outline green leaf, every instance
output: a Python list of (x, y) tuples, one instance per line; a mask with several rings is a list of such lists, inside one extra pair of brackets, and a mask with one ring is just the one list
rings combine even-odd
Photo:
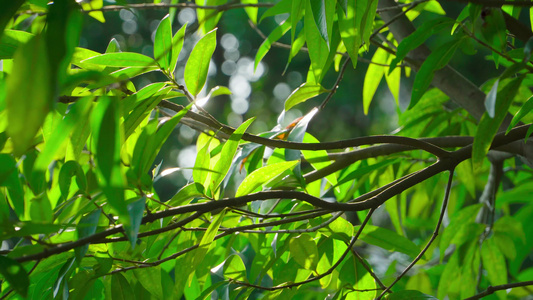
[(204, 195), (203, 191), (203, 187), (200, 183), (194, 182), (193, 182), (189, 184), (180, 189), (170, 200), (168, 204), (175, 207), (175, 206), (179, 206), (187, 204), (188, 202), (189, 201), (197, 197), (203, 197)]
[(156, 30), (155, 38), (154, 43), (154, 57), (157, 62), (162, 69), (169, 71), (172, 61), (173, 48), (172, 33), (171, 24), (168, 13), (161, 21)]
[(7, 131), (13, 142), (14, 152), (17, 156), (22, 155), (28, 148), (32, 146), (34, 137), (42, 124), (53, 103), (51, 81), (48, 80), (51, 75), (44, 40), (42, 36), (36, 36), (17, 50), (13, 59), (13, 69), (11, 74), (7, 80), (7, 88), (6, 101), (8, 126)]
[(137, 128), (141, 123), (148, 115), (161, 101), (164, 97), (171, 89), (170, 87), (165, 87), (155, 92), (153, 95), (141, 101), (136, 103), (136, 105), (132, 112), (125, 118), (123, 126), (124, 126), (125, 138), (128, 138)]
[(18, 48), (22, 45), (26, 44), (34, 35), (30, 33), (24, 31), (14, 30), (5, 30), (0, 38), (0, 59), (11, 59), (15, 53)]
[(277, 15), (291, 12), (292, 4), (292, 0), (281, 0), (272, 7), (265, 11), (261, 17), (259, 22), (261, 23), (263, 19)]
[(158, 266), (149, 268), (135, 269), (134, 272), (135, 276), (141, 285), (148, 291), (149, 291), (152, 296), (157, 299), (163, 299), (163, 290), (161, 268)]
[(186, 64), (184, 76), (187, 88), (190, 93), (195, 96), (201, 91), (206, 82), (209, 65), (210, 60), (216, 47), (216, 28), (206, 34), (203, 38), (199, 40), (192, 51)]
[(268, 52), (270, 49), (272, 44), (278, 40), (291, 28), (291, 24), (289, 20), (287, 20), (273, 30), (263, 42), (258, 49), (255, 57), (254, 66), (255, 71), (259, 63)]
[[(101, 209), (97, 209), (87, 215), (82, 217), (78, 223), (76, 230), (79, 239), (81, 239), (93, 235), (96, 231), (96, 230), (101, 213)], [(88, 249), (89, 245), (88, 244), (75, 248), (76, 260), (80, 264)]]
[(479, 123), (474, 140), (472, 151), (472, 161), (474, 169), (479, 169), (483, 162), (485, 156), (489, 149), (493, 139), (497, 132), (500, 125), (503, 121), (508, 110), (525, 76), (521, 76), (513, 79), (500, 90), (497, 95), (495, 110), (497, 113), (494, 118), (490, 118), (488, 114), (484, 113)]
[(77, 161), (67, 161), (61, 168), (59, 173), (58, 180), (59, 186), (63, 200), (67, 199), (69, 195), (72, 176), (76, 176), (76, 182), (78, 187), (81, 191), (85, 191), (87, 184), (87, 180), (83, 171), (81, 167)]
[(338, 22), (339, 31), (343, 42), (349, 55), (352, 62), (353, 67), (355, 68), (357, 64), (359, 51), (362, 41), (362, 35), (360, 26), (361, 18), (363, 14), (356, 13), (356, 5), (357, 5), (355, 1), (346, 1), (347, 7), (343, 10), (340, 5), (337, 10)]
[(24, 193), (23, 187), (20, 180), (18, 176), (18, 172), (15, 159), (9, 154), (3, 153), (0, 156), (0, 186), (6, 186), (9, 193), (9, 197), (11, 208), (15, 211), (16, 215), (20, 217), (24, 215), (25, 208)]
[(507, 129), (506, 134), (515, 126), (519, 123), (521, 119), (530, 113), (533, 108), (533, 96), (528, 99), (516, 113), (513, 117), (512, 121), (511, 121), (509, 126)]
[(255, 119), (256, 118), (251, 118), (241, 124), (234, 132), (229, 138), (224, 145), (221, 151), (220, 158), (216, 164), (214, 168), (214, 172), (211, 177), (211, 192), (214, 193), (230, 169), (234, 157), (237, 151), (238, 146), (241, 139), (246, 130)]
[(117, 99), (106, 96), (102, 96), (93, 111), (91, 119), (91, 124), (96, 161), (97, 170), (100, 177), (100, 184), (105, 195), (106, 195), (108, 202), (118, 215), (123, 224), (130, 224), (128, 212), (124, 198), (124, 193), (125, 179), (121, 169), (120, 152), (121, 138), (119, 124), (119, 111)]
[(471, 205), (460, 210), (455, 215), (451, 217), (450, 223), (448, 227), (446, 227), (441, 237), (439, 246), (440, 252), (440, 257), (442, 261), (446, 250), (449, 246), (452, 240), (456, 234), (460, 231), (462, 227), (466, 226), (471, 223), (474, 222), (479, 211), (483, 204), (478, 204), (476, 205)]
[[(191, 270), (194, 270), (199, 263), (203, 261), (211, 246), (221, 224), (224, 218), (225, 213), (224, 209), (222, 212), (215, 216), (211, 223), (208, 227), (203, 236), (199, 244), (199, 247), (196, 249), (191, 267)], [(195, 273), (190, 273), (189, 280), (190, 280)]]
[[(364, 299), (376, 299), (377, 294), (376, 287), (377, 289), (376, 283), (369, 272), (364, 268), (362, 264), (355, 259), (352, 255), (343, 265), (339, 272), (339, 279), (343, 285), (347, 285), (357, 290), (367, 290), (369, 291), (364, 293)], [(352, 293), (360, 294), (356, 291)]]
[(52, 289), (54, 297), (55, 297), (60, 293), (60, 289), (65, 287), (69, 278), (68, 279), (72, 266), (74, 265), (75, 259), (76, 258), (72, 257), (67, 260), (63, 265), (59, 271), (57, 278), (53, 285)]
[(5, 279), (9, 284), (13, 290), (23, 297), (27, 297), (28, 290), (30, 283), (28, 274), (22, 265), (14, 260), (5, 256), (0, 256), (0, 273)]
[(291, 239), (289, 243), (289, 247), (292, 258), (301, 266), (305, 269), (310, 270), (316, 270), (317, 265), (319, 260), (317, 244), (310, 235), (306, 234), (301, 234), (301, 235)]
[(107, 53), (92, 57), (81, 61), (81, 63), (85, 63), (115, 67), (157, 67), (157, 63), (151, 58), (147, 56), (137, 53), (131, 52), (117, 52), (115, 53)]
[[(330, 161), (318, 162), (314, 162), (315, 159), (320, 158), (328, 158), (328, 153), (324, 150), (312, 151), (302, 150), (301, 152), (306, 160), (310, 163), (315, 170), (319, 170), (332, 164), (334, 162)], [(321, 143), (317, 139), (307, 132), (304, 137), (303, 142), (308, 143)], [(335, 186), (338, 184), (337, 177), (335, 173), (334, 173), (325, 177), (328, 182), (333, 186)]]
[[(258, 7), (254, 7), (248, 6), (249, 7), (245, 7), (244, 9), (247, 14), (251, 22), (256, 25), (257, 23)], [(241, 0), (241, 3), (246, 4), (256, 4), (259, 2), (256, 0)]]
[[(291, 20), (291, 24), (293, 24), (293, 26), (291, 26), (291, 44), (294, 44), (294, 40), (296, 31), (296, 26), (301, 19), (305, 10), (306, 2), (303, 0), (293, 0), (292, 3), (290, 15)], [(301, 33), (303, 32), (302, 30)]]
[(135, 247), (137, 241), (137, 237), (140, 227), (144, 212), (146, 200), (145, 196), (139, 197), (139, 199), (135, 200), (127, 205), (127, 208), (130, 219), (130, 224), (124, 226), (124, 230), (127, 236), (130, 241), (132, 249)]
[[(508, 274), (507, 269), (505, 258), (495, 243), (493, 239), (489, 239), (485, 240), (481, 247), (481, 257), (483, 262), (483, 266), (487, 272), (487, 277), (489, 281), (492, 285), (499, 285), (508, 283), (507, 274)], [(500, 291), (495, 294), (501, 299), (506, 299), (506, 291)]]
[(391, 62), (390, 66), (389, 74), (395, 68), (400, 61), (404, 59), (409, 52), (415, 49), (424, 43), (428, 38), (432, 36), (436, 33), (451, 26), (455, 23), (454, 20), (447, 18), (439, 18), (422, 23), (412, 34), (411, 34), (400, 42), (398, 46), (396, 54), (396, 58)]
[[(329, 47), (329, 43), (331, 34), (331, 27), (333, 23), (333, 14), (335, 6), (335, 1), (318, 0), (314, 1), (310, 1), (310, 5), (313, 18), (316, 26), (321, 36)], [(328, 6), (328, 9), (325, 7)]]
[(123, 300), (130, 300), (136, 298), (133, 290), (130, 284), (126, 278), (120, 273), (116, 273), (111, 276), (111, 293), (112, 299)]
[(178, 58), (183, 46), (187, 24), (184, 24), (173, 37), (172, 40), (172, 52), (170, 64), (171, 70), (169, 71), (173, 74), (177, 66)]
[(206, 191), (208, 187), (207, 181), (210, 170), (210, 161), (211, 157), (210, 152), (210, 146), (212, 139), (212, 137), (207, 138), (207, 142), (201, 146), (202, 141), (199, 136), (197, 143), (197, 149), (201, 149), (197, 153), (193, 171), (193, 177), (194, 181), (202, 185)]
[(490, 118), (494, 118), (495, 114), (495, 110), (497, 94), (499, 82), (498, 78), (493, 85), (491, 89), (487, 95), (485, 101), (485, 105), (486, 111), (488, 115)]
[(9, 22), (11, 18), (12, 18), (20, 7), (25, 1), (23, 0), (14, 0), (3, 3), (2, 11), (0, 14), (0, 37), (2, 37), (2, 33), (3, 33), (5, 28)]
[[(370, 105), (372, 100), (384, 74), (384, 67), (370, 63), (365, 76), (363, 88), (363, 106), (365, 115), (367, 115), (369, 110)], [(375, 53), (372, 59), (372, 62), (382, 64), (386, 63), (388, 55), (386, 51), (381, 48), (378, 48)]]
[(245, 178), (237, 190), (236, 195), (237, 197), (241, 196), (246, 195), (254, 191), (262, 185), (267, 183), (283, 173), (285, 171), (292, 168), (297, 165), (300, 161), (291, 161), (287, 162), (282, 162), (263, 167), (254, 171)]
[(78, 125), (77, 123), (84, 119), (89, 115), (92, 108), (92, 97), (84, 97), (69, 107), (69, 111), (56, 127), (49, 138), (47, 139), (43, 150), (38, 157), (35, 163), (34, 172), (40, 172), (44, 173), (54, 158), (58, 150), (61, 150), (68, 137), (76, 126)]
[(294, 106), (316, 96), (328, 91), (328, 90), (323, 87), (319, 84), (310, 84), (306, 82), (304, 83), (292, 92), (285, 101), (285, 111), (287, 111)]
[[(307, 13), (304, 17), (304, 27), (306, 43), (309, 50), (309, 56), (311, 60), (311, 64), (310, 71), (311, 69), (315, 78), (315, 83), (320, 83), (323, 76), (325, 72), (323, 69), (326, 63), (327, 59), (329, 55), (329, 49), (328, 45), (321, 35), (317, 27), (314, 19), (312, 14)], [(310, 1), (307, 1), (306, 12), (312, 11), (312, 10)]]
[(418, 102), (429, 86), (436, 71), (446, 66), (463, 40), (462, 38), (458, 39), (455, 39), (444, 44), (430, 54), (424, 62), (416, 75), (413, 86), (411, 101), (409, 105), (409, 109), (413, 108)]
[(191, 104), (176, 114), (170, 119), (164, 120), (166, 121), (160, 123), (153, 140), (151, 140), (150, 145), (146, 145), (147, 147), (144, 152), (142, 156), (140, 165), (142, 168), (142, 173), (147, 173), (157, 156), (161, 148), (178, 124), (182, 118), (190, 109)]
[[(415, 257), (419, 254), (420, 250), (418, 246), (408, 239), (400, 235), (395, 232), (381, 227), (370, 225), (366, 225), (363, 230), (361, 234), (360, 238), (367, 243), (375, 245), (390, 251), (396, 251), (407, 254), (413, 257)], [(359, 230), (359, 226), (355, 226), (354, 231)]]
[(493, 47), (500, 51), (504, 51), (506, 47), (507, 37), (507, 29), (504, 17), (501, 9), (497, 8), (485, 8), (482, 13), (480, 17), (476, 21), (476, 29), (481, 33), (481, 37)]
[(332, 222), (328, 225), (328, 229), (334, 234), (332, 238), (339, 239), (340, 239), (348, 243), (350, 239), (353, 235), (353, 225), (349, 223), (346, 219), (340, 217), (338, 218), (337, 218)]
[(384, 299), (391, 300), (421, 300), (423, 299), (438, 300), (437, 298), (430, 295), (428, 295), (416, 290), (402, 290), (398, 291), (393, 292), (395, 293), (388, 294), (388, 296)]
[(246, 269), (244, 263), (239, 255), (235, 254), (228, 257), (224, 264), (224, 269), (223, 273), (225, 278), (229, 279), (242, 281), (246, 281)]

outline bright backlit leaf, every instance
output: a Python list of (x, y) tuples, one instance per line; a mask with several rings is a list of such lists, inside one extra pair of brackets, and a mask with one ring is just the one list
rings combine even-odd
[(172, 60), (173, 48), (172, 34), (171, 23), (168, 14), (161, 21), (156, 30), (155, 38), (154, 43), (154, 57), (161, 68), (167, 71), (171, 65)]
[(319, 84), (314, 84), (304, 83), (292, 92), (285, 101), (285, 110), (287, 111), (294, 106), (316, 96), (328, 91), (328, 90), (323, 87)]
[(117, 52), (115, 53), (107, 53), (92, 57), (81, 61), (83, 63), (93, 64), (114, 67), (154, 67), (158, 64), (151, 58), (142, 54), (131, 52)]
[(237, 190), (236, 197), (246, 195), (253, 192), (261, 186), (276, 178), (277, 177), (287, 170), (293, 168), (300, 161), (291, 161), (287, 162), (282, 162), (270, 165), (256, 170), (247, 176), (243, 181)]
[(207, 77), (210, 61), (216, 47), (216, 28), (208, 33), (198, 41), (191, 53), (187, 62), (184, 75), (187, 88), (190, 93), (195, 96), (201, 91), (205, 84)]
[(299, 265), (305, 269), (310, 270), (315, 270), (317, 266), (319, 260), (317, 244), (309, 234), (303, 234), (299, 236), (291, 239), (289, 243), (289, 247), (291, 256)]

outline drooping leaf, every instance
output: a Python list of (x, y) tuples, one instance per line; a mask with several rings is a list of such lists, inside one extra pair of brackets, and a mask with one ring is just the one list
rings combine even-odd
[(135, 295), (133, 290), (130, 284), (126, 278), (120, 273), (116, 273), (111, 276), (111, 294), (113, 299), (124, 300), (135, 299)]
[(317, 265), (319, 260), (318, 251), (317, 245), (310, 235), (306, 234), (302, 234), (299, 236), (291, 239), (289, 243), (289, 247), (291, 256), (299, 265), (305, 269), (310, 270), (316, 270)]
[(373, 64), (369, 64), (365, 77), (363, 88), (363, 107), (365, 115), (368, 114), (369, 109), (372, 99), (373, 99), (379, 85), (384, 74), (384, 68), (376, 64), (382, 64), (386, 63), (387, 57), (388, 55), (386, 51), (381, 48), (378, 48), (375, 53), (372, 59)]
[(270, 49), (272, 44), (278, 40), (291, 28), (291, 24), (289, 20), (287, 20), (279, 26), (274, 29), (263, 42), (260, 46), (256, 54), (254, 64), (254, 70), (256, 69), (260, 62)]
[(15, 155), (21, 155), (32, 145), (34, 137), (44, 121), (45, 117), (50, 109), (53, 102), (51, 82), (49, 80), (51, 75), (48, 60), (45, 42), (43, 36), (36, 36), (17, 50), (13, 59), (13, 70), (7, 81), (7, 92), (6, 97), (7, 117), (8, 121), (7, 131), (12, 140)]
[(190, 55), (185, 68), (184, 78), (188, 91), (195, 96), (201, 91), (205, 84), (206, 80), (210, 61), (216, 47), (216, 29), (214, 29), (201, 38), (195, 46)]
[(130, 203), (128, 203), (127, 208), (128, 212), (131, 222), (129, 225), (125, 226), (124, 230), (130, 242), (132, 249), (135, 247), (137, 241), (137, 237), (140, 227), (141, 222), (142, 220), (145, 207), (146, 197), (144, 196)]
[(411, 100), (409, 105), (409, 109), (413, 108), (418, 102), (429, 86), (433, 78), (435, 72), (447, 65), (449, 61), (453, 56), (456, 50), (460, 45), (463, 40), (462, 38), (458, 39), (455, 39), (444, 44), (430, 54), (424, 62), (416, 75), (413, 85)]
[(144, 288), (149, 291), (152, 296), (158, 299), (163, 299), (163, 294), (164, 294), (162, 282), (162, 277), (161, 268), (158, 266), (152, 268), (136, 269), (134, 271), (135, 277)]
[(310, 84), (306, 82), (301, 85), (291, 93), (285, 101), (285, 111), (287, 111), (294, 106), (316, 96), (328, 91), (328, 90), (323, 87), (319, 84)]
[(436, 33), (440, 31), (453, 25), (454, 24), (454, 20), (447, 18), (438, 18), (423, 23), (411, 34), (407, 37), (402, 40), (398, 46), (396, 54), (396, 58), (390, 63), (391, 67), (389, 73), (394, 69), (401, 60), (405, 58), (410, 51), (415, 49), (421, 45), (430, 37)]
[(484, 113), (479, 123), (474, 140), (472, 151), (472, 161), (474, 169), (481, 167), (483, 160), (489, 149), (493, 139), (497, 132), (500, 125), (503, 121), (513, 99), (516, 94), (521, 83), (525, 76), (521, 76), (513, 79), (502, 88), (497, 94), (495, 110), (496, 114), (494, 118), (490, 118), (488, 114)]
[(173, 49), (171, 22), (170, 21), (168, 13), (161, 21), (158, 26), (156, 30), (155, 38), (154, 43), (154, 57), (157, 62), (161, 68), (168, 71), (170, 66), (171, 66)]
[(113, 67), (157, 67), (157, 64), (155, 60), (145, 55), (133, 52), (118, 52), (114, 53), (107, 53), (92, 57), (81, 61), (81, 63), (85, 63), (92, 64), (108, 66)]
[[(313, 74), (315, 79), (314, 83), (320, 83), (322, 77), (325, 72), (324, 68), (329, 54), (329, 48), (327, 42), (323, 38), (320, 33), (316, 25), (312, 14), (306, 13), (304, 17), (304, 27), (306, 43), (309, 50), (309, 56), (311, 60), (311, 65), (310, 70)], [(307, 0), (306, 12), (312, 11), (311, 2)]]
[(13, 290), (23, 297), (26, 297), (27, 295), (30, 282), (28, 274), (22, 265), (14, 260), (5, 256), (0, 256), (0, 273), (5, 279)]
[[(335, 1), (317, 0), (315, 1), (310, 1), (311, 10), (316, 27), (320, 33), (321, 36), (329, 47), (329, 43), (331, 34), (331, 27), (333, 23), (333, 14), (335, 5)], [(329, 9), (326, 8), (327, 5)]]
[[(493, 285), (499, 285), (508, 283), (507, 274), (507, 267), (505, 259), (503, 255), (495, 243), (493, 239), (489, 238), (490, 239), (485, 240), (481, 247), (481, 256), (483, 263), (483, 268), (487, 271), (487, 275), (489, 282)], [(495, 294), (501, 299), (506, 299), (506, 291), (500, 291)]]
[(98, 173), (101, 177), (101, 187), (108, 200), (108, 202), (118, 215), (123, 224), (130, 224), (128, 212), (124, 198), (124, 193), (125, 179), (122, 171), (120, 157), (121, 134), (119, 123), (119, 111), (117, 99), (105, 96), (102, 96), (93, 111), (91, 120), (91, 124), (97, 168)]
[(172, 52), (170, 64), (171, 69), (170, 70), (171, 73), (174, 73), (175, 70), (177, 65), (179, 55), (182, 49), (185, 37), (185, 35), (187, 24), (184, 24), (173, 37), (172, 40)]
[[(257, 24), (258, 7), (248, 6), (244, 8), (244, 9), (248, 16), (250, 20), (253, 24)], [(256, 0), (241, 0), (241, 3), (246, 4), (256, 4), (259, 2)]]
[(247, 176), (243, 181), (237, 190), (236, 194), (237, 198), (239, 196), (246, 195), (254, 191), (262, 185), (267, 183), (281, 174), (285, 171), (293, 167), (300, 162), (298, 161), (290, 161), (288, 162), (282, 162), (270, 165), (256, 170)]
[(485, 105), (486, 111), (488, 115), (490, 118), (494, 118), (495, 114), (495, 110), (497, 94), (499, 82), (498, 78), (493, 85), (491, 89), (487, 95), (485, 101)]

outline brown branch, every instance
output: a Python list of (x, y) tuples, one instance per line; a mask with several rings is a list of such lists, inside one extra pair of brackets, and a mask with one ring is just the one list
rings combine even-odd
[(449, 1), (465, 3), (470, 3), (477, 4), (481, 5), (485, 7), (500, 7), (503, 5), (510, 5), (524, 7), (531, 7), (533, 6), (533, 2), (532, 2), (528, 0), (508, 0), (510, 1), (502, 0), (449, 0)]
[(488, 295), (495, 293), (496, 291), (505, 290), (512, 288), (522, 287), (529, 286), (533, 285), (533, 281), (523, 281), (525, 282), (521, 282), (506, 284), (494, 286), (490, 286), (484, 291), (471, 297), (464, 299), (465, 300), (475, 300), (480, 299)]

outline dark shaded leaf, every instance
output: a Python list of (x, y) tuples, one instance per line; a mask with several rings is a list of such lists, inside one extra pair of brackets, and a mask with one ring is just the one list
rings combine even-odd
[(0, 273), (4, 277), (11, 287), (16, 292), (23, 297), (26, 297), (27, 295), (30, 282), (28, 274), (24, 268), (21, 264), (5, 256), (0, 256)]

